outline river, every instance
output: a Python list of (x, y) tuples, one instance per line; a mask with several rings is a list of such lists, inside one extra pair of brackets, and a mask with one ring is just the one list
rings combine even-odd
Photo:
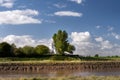
[(22, 78), (20, 77), (24, 78), (37, 77), (58, 77), (71, 76), (93, 76), (91, 75), (98, 76), (120, 76), (120, 72), (113, 72), (115, 71), (111, 72), (76, 72), (66, 73), (66, 71), (62, 72), (64, 71), (60, 72), (51, 72), (37, 73), (22, 73), (16, 74), (18, 73), (14, 74), (12, 73), (4, 74), (0, 74), (0, 78)]

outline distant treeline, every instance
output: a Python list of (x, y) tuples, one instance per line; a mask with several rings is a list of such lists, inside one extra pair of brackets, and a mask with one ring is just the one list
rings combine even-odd
[(28, 46), (21, 47), (17, 48), (15, 44), (10, 44), (6, 42), (2, 42), (1, 44), (0, 42), (0, 57), (31, 57), (43, 55), (47, 55), (51, 54), (50, 50), (47, 46), (43, 45), (37, 45), (36, 47)]

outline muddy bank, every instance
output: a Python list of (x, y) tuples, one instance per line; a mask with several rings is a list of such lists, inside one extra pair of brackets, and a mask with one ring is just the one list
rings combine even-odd
[(0, 73), (38, 73), (53, 72), (57, 71), (60, 72), (65, 71), (67, 73), (77, 71), (87, 71), (91, 72), (95, 71), (99, 72), (108, 71), (108, 72), (112, 71), (110, 72), (115, 71), (120, 71), (120, 62), (79, 62), (81, 63), (75, 62), (77, 63), (73, 62), (73, 63), (71, 62), (69, 63), (35, 63), (37, 64), (33, 63), (35, 64), (31, 63), (0, 63)]

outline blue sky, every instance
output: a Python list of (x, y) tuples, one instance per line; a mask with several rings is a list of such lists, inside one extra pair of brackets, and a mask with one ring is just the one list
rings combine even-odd
[(120, 4), (119, 6), (120, 0), (0, 0), (0, 42), (6, 41), (10, 43), (14, 43), (19, 47), (21, 47), (25, 45), (29, 45), (34, 46), (40, 44), (44, 44), (50, 47), (52, 42), (51, 37), (52, 39), (52, 35), (60, 29), (65, 30), (67, 31), (69, 35), (70, 43), (76, 46), (76, 49), (75, 54), (88, 55), (94, 54), (107, 55), (120, 55), (120, 27)]

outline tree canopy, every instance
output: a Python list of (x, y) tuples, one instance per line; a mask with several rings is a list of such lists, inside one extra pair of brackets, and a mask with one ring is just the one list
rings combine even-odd
[(39, 45), (35, 47), (35, 53), (39, 54), (40, 55), (45, 55), (50, 53), (50, 49), (46, 46), (44, 45)]
[(12, 56), (12, 52), (13, 54), (12, 50), (12, 46), (6, 42), (2, 42), (1, 44), (0, 42), (0, 56), (4, 57), (8, 56)]
[(72, 54), (75, 49), (75, 47), (68, 42), (68, 35), (66, 31), (64, 30), (65, 31), (59, 30), (58, 31), (58, 32), (53, 35), (53, 41), (56, 52), (56, 53), (64, 55), (66, 51), (67, 52), (68, 52)]

